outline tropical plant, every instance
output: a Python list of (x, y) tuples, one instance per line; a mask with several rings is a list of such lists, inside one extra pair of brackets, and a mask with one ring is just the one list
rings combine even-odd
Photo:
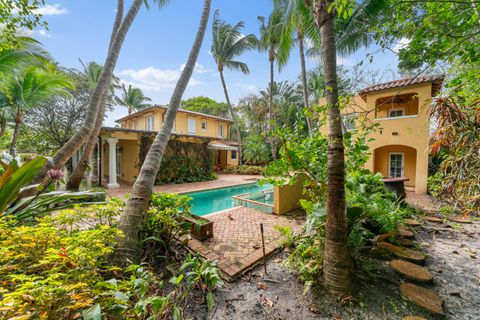
[[(268, 21), (265, 21), (265, 17), (258, 17), (260, 30), (259, 49), (268, 52), (268, 59), (270, 66), (269, 98), (268, 103), (268, 114), (267, 120), (268, 132), (271, 133), (273, 129), (274, 116), (273, 115), (273, 96), (274, 74), (274, 65), (280, 40), (282, 24), (282, 15), (279, 9), (274, 7), (274, 9), (268, 18)], [(271, 135), (269, 139), (273, 159), (277, 160), (277, 153), (274, 139)]]
[(139, 233), (141, 229), (149, 202), (157, 173), (159, 169), (168, 142), (170, 138), (173, 123), (185, 89), (192, 75), (202, 44), (209, 17), (211, 1), (205, 0), (198, 30), (185, 66), (176, 85), (167, 108), (165, 119), (148, 152), (133, 187), (132, 193), (127, 201), (126, 206), (120, 219), (120, 229), (125, 234), (124, 238), (120, 239), (116, 248), (114, 258), (115, 263), (119, 265), (125, 265), (128, 260), (135, 262), (139, 260), (141, 251)]
[(151, 101), (151, 98), (146, 97), (141, 89), (132, 87), (131, 85), (126, 86), (123, 82), (121, 88), (121, 97), (115, 97), (115, 102), (119, 105), (126, 107), (128, 110), (128, 115), (136, 111), (146, 108), (150, 106), (150, 104), (146, 103)]
[[(45, 185), (30, 185), (36, 174), (44, 165), (47, 159), (43, 157), (38, 157), (27, 162), (21, 166), (18, 165), (16, 160), (12, 160), (8, 165), (3, 162), (0, 162), (4, 170), (0, 177), (0, 216), (9, 216), (15, 221), (19, 223), (24, 223), (31, 220), (36, 216), (47, 213), (51, 211), (73, 206), (78, 201), (90, 198), (96, 194), (90, 192), (73, 193), (67, 192), (46, 192), (53, 187), (53, 183), (57, 181), (63, 177), (63, 173), (58, 170), (50, 170), (48, 174), (49, 179)], [(23, 196), (22, 194), (27, 189), (34, 190), (34, 196)]]
[(245, 140), (244, 157), (246, 164), (264, 164), (268, 162), (270, 156), (270, 152), (267, 143), (258, 135), (249, 135)]
[(13, 132), (10, 150), (11, 155), (15, 157), (17, 140), (20, 128), (24, 121), (24, 115), (26, 111), (34, 107), (38, 104), (49, 99), (53, 96), (58, 95), (63, 95), (67, 96), (70, 94), (68, 89), (74, 89), (74, 83), (68, 75), (60, 71), (53, 64), (47, 63), (43, 66), (30, 66), (20, 70), (17, 70), (17, 74), (6, 80), (5, 89), (2, 93), (4, 103), (15, 113), (15, 127)]
[(231, 117), (234, 121), (239, 151), (239, 164), (241, 165), (243, 153), (242, 152), (242, 139), (240, 130), (240, 126), (229, 97), (227, 88), (224, 77), (224, 68), (240, 71), (245, 74), (249, 74), (249, 68), (245, 63), (235, 60), (240, 55), (254, 48), (257, 43), (257, 39), (254, 34), (242, 35), (241, 31), (244, 27), (244, 23), (242, 20), (233, 26), (220, 19), (218, 9), (214, 15), (212, 29), (213, 39), (211, 49), (212, 55), (217, 65), (223, 89)]
[(194, 97), (181, 101), (181, 108), (187, 110), (203, 113), (224, 118), (228, 116), (229, 112), (229, 106), (225, 103), (220, 103), (210, 98), (202, 96), (197, 96), (199, 97)]

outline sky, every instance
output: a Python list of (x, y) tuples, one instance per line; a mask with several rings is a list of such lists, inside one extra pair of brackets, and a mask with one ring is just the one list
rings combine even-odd
[[(125, 83), (141, 88), (146, 96), (150, 97), (155, 104), (167, 104), (189, 52), (198, 27), (203, 1), (199, 0), (171, 0), (168, 5), (160, 9), (153, 4), (148, 11), (144, 6), (136, 18), (126, 38), (114, 73)], [(102, 64), (105, 60), (111, 31), (116, 9), (116, 0), (47, 0), (47, 4), (39, 9), (48, 23), (48, 30), (42, 29), (35, 30), (33, 34), (44, 46), (62, 67), (82, 69), (80, 61), (87, 62), (94, 61)], [(207, 96), (218, 101), (225, 101), (219, 77), (213, 58), (210, 53), (211, 39), (211, 24), (214, 11), (218, 9), (222, 19), (232, 24), (242, 21), (246, 24), (242, 33), (259, 35), (257, 16), (268, 16), (273, 7), (273, 0), (212, 0), (212, 11), (208, 27), (194, 73), (184, 94), (183, 99), (198, 96)], [(269, 66), (266, 52), (251, 51), (238, 58), (249, 65), (250, 73), (246, 75), (239, 72), (225, 70), (225, 76), (232, 103), (236, 103), (242, 97), (267, 87), (269, 79)], [(396, 71), (397, 59), (395, 54), (373, 46), (361, 50), (350, 56), (338, 58), (338, 62), (348, 68), (363, 60), (368, 69), (383, 72), (387, 70)], [(294, 81), (298, 79), (300, 64), (298, 49), (295, 48), (286, 67), (280, 72), (275, 69), (275, 81), (289, 80)], [(114, 120), (127, 114), (126, 108), (118, 106), (106, 115), (105, 126), (115, 126)], [(315, 67), (315, 61), (307, 60), (307, 68)], [(373, 54), (373, 62), (369, 61), (366, 54)], [(126, 8), (131, 4), (131, 0), (125, 0)]]

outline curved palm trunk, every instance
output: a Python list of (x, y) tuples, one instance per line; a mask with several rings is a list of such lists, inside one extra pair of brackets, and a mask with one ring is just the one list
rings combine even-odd
[(177, 110), (186, 87), (191, 77), (203, 40), (208, 22), (210, 10), (210, 0), (205, 0), (199, 27), (185, 67), (182, 72), (174, 90), (166, 113), (165, 120), (160, 130), (150, 148), (133, 187), (132, 193), (127, 202), (120, 219), (119, 229), (123, 232), (124, 236), (118, 240), (116, 248), (112, 258), (114, 264), (122, 266), (128, 264), (129, 261), (136, 262), (140, 261), (141, 249), (140, 234), (149, 202), (156, 176), (160, 167), (161, 162), (170, 137)]
[[(304, 103), (304, 108), (311, 113), (308, 98), (307, 76), (305, 59), (304, 44), (304, 39), (303, 34), (300, 30), (298, 31), (297, 31), (299, 50), (301, 65), (302, 90), (303, 91)], [(306, 117), (306, 118), (308, 129), (308, 131), (311, 138), (312, 135), (312, 129), (313, 131), (311, 120), (309, 116)]]
[(134, 1), (122, 22), (111, 46), (98, 81), (96, 86), (92, 93), (85, 121), (80, 129), (55, 155), (52, 162), (49, 162), (38, 174), (36, 180), (40, 180), (44, 178), (48, 169), (53, 168), (61, 168), (68, 160), (88, 139), (94, 130), (97, 117), (103, 95), (108, 89), (118, 58), (124, 40), (137, 14), (143, 3), (143, 0), (134, 0)]
[(328, 110), (327, 118), (328, 126), (328, 152), (327, 197), (326, 208), (327, 216), (324, 261), (324, 278), (326, 286), (333, 292), (346, 292), (350, 286), (350, 259), (346, 241), (347, 233), (347, 223), (345, 197), (345, 175), (344, 150), (340, 111), (338, 105), (338, 90), (337, 86), (335, 29), (334, 25), (335, 15), (335, 8), (327, 12), (333, 0), (322, 0), (315, 3), (315, 18), (317, 26), (320, 30), (322, 46), (322, 52), (326, 91), (326, 98)]
[(21, 125), (23, 122), (23, 115), (21, 111), (19, 111), (21, 110), (17, 111), (15, 119), (15, 125), (14, 130), (12, 135), (12, 139), (10, 149), (10, 153), (13, 158), (15, 158), (16, 154), (16, 146)]
[(4, 114), (0, 114), (0, 139), (3, 136), (6, 130), (7, 121), (6, 120), (6, 116), (5, 118)]
[[(68, 190), (78, 190), (85, 173), (88, 163), (91, 154), (95, 148), (104, 118), (108, 96), (108, 91), (112, 82), (110, 79), (107, 91), (103, 94), (93, 131), (88, 139), (83, 155), (77, 165), (74, 169), (67, 183), (66, 188)], [(119, 0), (117, 4), (117, 11), (111, 35), (110, 40), (109, 51), (112, 49), (112, 45), (122, 21), (124, 8), (123, 0)]]
[[(268, 130), (271, 135), (273, 131), (273, 95), (274, 73), (274, 53), (272, 49), (270, 49), (269, 52), (270, 72), (269, 95), (269, 99), (268, 114), (269, 112), (268, 121)], [(273, 136), (270, 136), (269, 139), (271, 150), (273, 160), (277, 160), (276, 150), (274, 138)]]
[(239, 155), (238, 157), (239, 165), (242, 165), (243, 148), (243, 144), (241, 135), (240, 126), (237, 118), (233, 110), (229, 97), (226, 85), (224, 78), (222, 67), (220, 65), (219, 70), (220, 76), (225, 96), (229, 110), (231, 116), (235, 126), (237, 137)]

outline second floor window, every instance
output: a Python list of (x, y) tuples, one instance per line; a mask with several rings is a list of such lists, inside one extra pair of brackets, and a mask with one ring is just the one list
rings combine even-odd
[(389, 110), (389, 117), (400, 117), (404, 116), (404, 109), (393, 109)]
[(223, 137), (224, 135), (223, 129), (223, 125), (219, 125), (218, 128), (218, 137)]
[(206, 119), (202, 119), (201, 127), (202, 131), (206, 131), (207, 129), (207, 121)]
[(195, 134), (196, 132), (196, 119), (194, 118), (189, 117), (188, 120), (188, 133)]
[(146, 118), (146, 130), (153, 131), (154, 129), (154, 117), (152, 116), (150, 116)]

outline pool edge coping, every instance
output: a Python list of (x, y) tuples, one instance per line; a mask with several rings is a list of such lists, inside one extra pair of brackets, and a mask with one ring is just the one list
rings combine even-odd
[(186, 195), (184, 194), (190, 193), (201, 192), (205, 191), (209, 191), (226, 188), (239, 186), (249, 184), (256, 184), (261, 179), (256, 179), (255, 181), (241, 182), (243, 183), (229, 185), (225, 186), (215, 187), (203, 189), (188, 191), (177, 192), (173, 192), (173, 194)]

